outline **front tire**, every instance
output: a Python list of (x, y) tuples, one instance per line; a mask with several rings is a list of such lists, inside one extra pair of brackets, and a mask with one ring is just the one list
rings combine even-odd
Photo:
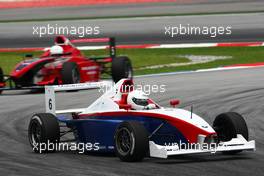
[(61, 73), (62, 79), (62, 83), (65, 84), (75, 84), (80, 83), (80, 74), (77, 64), (73, 62), (65, 62), (62, 67)]
[[(40, 113), (32, 116), (28, 128), (28, 136), (30, 144), (34, 152), (38, 153), (47, 152), (54, 152), (56, 148), (55, 147), (56, 144), (59, 143), (60, 137), (60, 133), (59, 124), (56, 117), (54, 115), (47, 113)], [(43, 148), (40, 148), (42, 144)], [(50, 148), (47, 148), (49, 144)]]
[(136, 121), (125, 121), (120, 124), (116, 130), (115, 135), (115, 146), (116, 154), (120, 159), (121, 160), (127, 162), (132, 162), (141, 161), (146, 155), (149, 149), (148, 134), (144, 126), (140, 123)]
[[(219, 141), (226, 142), (224, 141), (229, 141), (233, 138), (237, 138), (237, 134), (241, 134), (247, 141), (248, 139), (248, 128), (244, 119), (241, 115), (235, 112), (226, 112), (228, 113), (224, 113), (217, 116), (215, 120), (214, 119), (213, 127), (217, 133)], [(235, 154), (241, 152), (241, 150), (237, 150), (235, 151), (228, 151), (222, 152), (225, 154)]]
[(111, 73), (112, 71), (112, 78), (114, 82), (118, 82), (120, 80), (124, 78), (132, 79), (133, 77), (133, 70), (131, 62), (129, 58), (124, 56), (120, 57), (118, 57), (113, 59), (112, 64)]

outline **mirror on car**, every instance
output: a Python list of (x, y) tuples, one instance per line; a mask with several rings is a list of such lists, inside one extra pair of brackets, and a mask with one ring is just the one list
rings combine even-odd
[(25, 56), (23, 57), (28, 58), (33, 58), (33, 54), (25, 54)]
[(170, 105), (175, 108), (176, 106), (180, 104), (180, 100), (176, 99), (172, 99), (171, 101), (170, 99)]

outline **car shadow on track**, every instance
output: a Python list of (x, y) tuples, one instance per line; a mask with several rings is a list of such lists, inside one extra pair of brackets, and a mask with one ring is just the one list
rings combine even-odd
[(40, 91), (36, 92), (37, 91), (24, 90), (20, 90), (18, 91), (4, 91), (4, 93), (0, 95), (0, 97), (3, 96), (1, 97), (8, 96), (13, 96), (24, 95), (39, 94), (44, 94), (44, 91)]
[(98, 152), (100, 153), (96, 152), (83, 152), (85, 153), (80, 152), (80, 153), (77, 151), (56, 151), (55, 153), (59, 154), (68, 155), (75, 155), (90, 156), (101, 157), (110, 158), (114, 158), (116, 157), (115, 153), (108, 153), (100, 152), (102, 153)]
[(243, 160), (252, 159), (252, 157), (247, 154), (240, 153), (242, 154), (232, 155), (217, 154), (211, 155), (186, 155), (169, 157), (168, 159), (163, 159), (161, 160), (159, 159), (155, 161), (154, 162), (158, 164), (183, 164), (192, 163), (211, 162), (217, 162), (226, 161)]
[[(240, 153), (242, 154), (232, 155), (215, 154), (213, 155), (185, 155), (169, 157), (168, 159), (162, 159), (146, 157), (142, 162), (150, 163), (163, 164), (184, 164), (197, 163), (216, 162), (229, 161), (233, 161), (244, 160), (253, 159), (253, 157), (245, 153), (246, 154)], [(76, 151), (59, 151), (54, 153), (61, 155), (69, 156), (70, 155), (82, 156), (87, 157), (85, 156), (97, 157), (103, 159), (108, 159), (112, 160), (112, 159), (116, 161), (119, 160), (115, 153), (107, 153), (89, 152), (79, 153)]]

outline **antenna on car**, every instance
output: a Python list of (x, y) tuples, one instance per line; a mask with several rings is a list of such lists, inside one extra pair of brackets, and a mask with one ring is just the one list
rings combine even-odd
[(193, 109), (193, 105), (191, 105), (191, 118), (192, 120)]

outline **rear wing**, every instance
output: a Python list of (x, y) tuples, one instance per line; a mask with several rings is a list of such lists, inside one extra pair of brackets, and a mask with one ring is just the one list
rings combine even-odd
[(45, 103), (46, 113), (50, 113), (54, 115), (58, 114), (67, 113), (76, 113), (81, 112), (85, 110), (85, 108), (81, 109), (75, 109), (61, 110), (57, 110), (56, 107), (56, 98), (55, 94), (56, 92), (69, 91), (77, 90), (96, 89), (101, 89), (98, 91), (105, 91), (105, 89), (108, 89), (113, 84), (112, 81), (101, 81), (99, 82), (95, 82), (85, 83), (75, 84), (59, 85), (49, 86), (45, 86)]
[[(108, 43), (109, 53), (111, 58), (115, 58), (116, 56), (116, 45), (115, 38), (113, 37), (109, 37), (111, 38), (91, 38), (75, 39), (69, 41), (72, 43)], [(104, 48), (106, 47), (101, 47)]]

